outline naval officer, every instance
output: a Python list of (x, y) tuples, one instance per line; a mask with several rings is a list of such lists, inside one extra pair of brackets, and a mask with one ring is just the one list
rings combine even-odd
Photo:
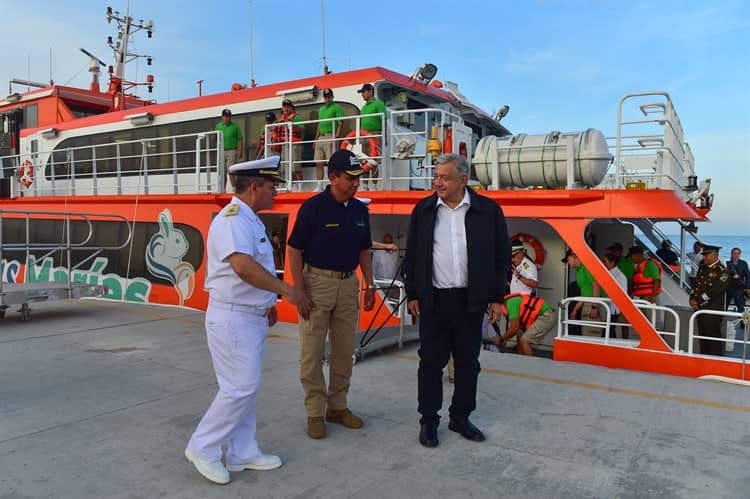
[[(729, 277), (727, 269), (721, 265), (719, 258), (720, 246), (704, 245), (702, 251), (703, 263), (698, 270), (695, 280), (695, 285), (689, 303), (695, 310), (711, 310), (724, 311), (724, 296), (729, 283)], [(696, 319), (700, 336), (720, 338), (721, 334), (722, 317), (714, 314), (701, 315)], [(724, 342), (707, 339), (699, 340), (701, 354), (722, 356), (724, 348)]]
[[(275, 305), (278, 293), (300, 308), (309, 310), (311, 303), (303, 293), (275, 277), (273, 249), (264, 225), (256, 212), (273, 207), (277, 181), (282, 181), (278, 175), (279, 156), (273, 156), (266, 159), (236, 164), (230, 167), (229, 174), (235, 177), (235, 195), (212, 221), (207, 238), (207, 265), (205, 287), (210, 296), (205, 322), (208, 344), (219, 387), (218, 393), (193, 434), (185, 450), (185, 456), (207, 480), (221, 484), (229, 483), (229, 471), (268, 470), (280, 467), (282, 463), (279, 457), (262, 453), (256, 440), (256, 396), (260, 383), (264, 343), (268, 330), (277, 320)], [(223, 443), (228, 444), (225, 467), (221, 460)]]

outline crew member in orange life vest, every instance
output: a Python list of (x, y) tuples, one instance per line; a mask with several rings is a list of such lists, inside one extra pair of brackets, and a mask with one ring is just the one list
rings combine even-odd
[(533, 356), (532, 345), (539, 344), (544, 337), (556, 324), (556, 311), (542, 299), (528, 294), (510, 294), (504, 297), (504, 303), (502, 307), (502, 313), (508, 317), (509, 321), (508, 328), (502, 338), (498, 338), (496, 343), (498, 347), (503, 346), (505, 342), (514, 336), (517, 336), (518, 348), (523, 355)]
[[(291, 164), (293, 175), (292, 179), (299, 182), (303, 179), (301, 167), (302, 162), (303, 148), (301, 143), (304, 130), (304, 125), (296, 123), (303, 121), (302, 117), (297, 114), (295, 107), (292, 101), (285, 98), (282, 102), (282, 112), (279, 123), (292, 122), (292, 126), (286, 125), (277, 127), (278, 141), (281, 142), (281, 172), (284, 177), (286, 165)], [(290, 146), (289, 142), (291, 142), (291, 156), (289, 156)], [(291, 128), (291, 137), (287, 136)]]
[(644, 299), (652, 303), (657, 303), (658, 295), (662, 292), (661, 283), (661, 266), (656, 260), (644, 257), (644, 249), (640, 246), (632, 246), (629, 250), (628, 256), (634, 264), (634, 273), (632, 279), (632, 293), (634, 297)]

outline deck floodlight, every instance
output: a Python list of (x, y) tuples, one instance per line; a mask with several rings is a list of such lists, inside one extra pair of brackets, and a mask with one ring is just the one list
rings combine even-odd
[(57, 129), (53, 127), (52, 127), (40, 131), (41, 136), (46, 139), (51, 139), (56, 137), (58, 133)]
[(430, 82), (437, 74), (437, 66), (433, 64), (429, 63), (425, 63), (418, 69), (416, 77), (425, 84)]
[(153, 120), (154, 116), (149, 112), (144, 112), (136, 114), (127, 115), (122, 119), (129, 120), (133, 125), (138, 126), (150, 124)]
[(503, 105), (497, 112), (495, 117), (498, 122), (502, 120), (509, 112), (510, 106), (508, 105)]
[(22, 96), (18, 93), (15, 93), (8, 95), (6, 98), (7, 101), (11, 103), (20, 101)]

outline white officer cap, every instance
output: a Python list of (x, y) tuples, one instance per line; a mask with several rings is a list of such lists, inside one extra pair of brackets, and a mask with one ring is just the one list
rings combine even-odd
[(228, 173), (232, 175), (238, 176), (259, 177), (270, 178), (279, 182), (286, 182), (279, 174), (280, 156), (276, 155), (267, 158), (239, 163), (234, 164), (228, 168)]

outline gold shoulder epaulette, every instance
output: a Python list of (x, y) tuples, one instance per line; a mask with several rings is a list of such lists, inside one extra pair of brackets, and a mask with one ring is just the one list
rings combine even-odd
[(239, 211), (239, 206), (235, 204), (233, 204), (225, 211), (224, 216), (225, 217), (232, 216), (236, 215)]

